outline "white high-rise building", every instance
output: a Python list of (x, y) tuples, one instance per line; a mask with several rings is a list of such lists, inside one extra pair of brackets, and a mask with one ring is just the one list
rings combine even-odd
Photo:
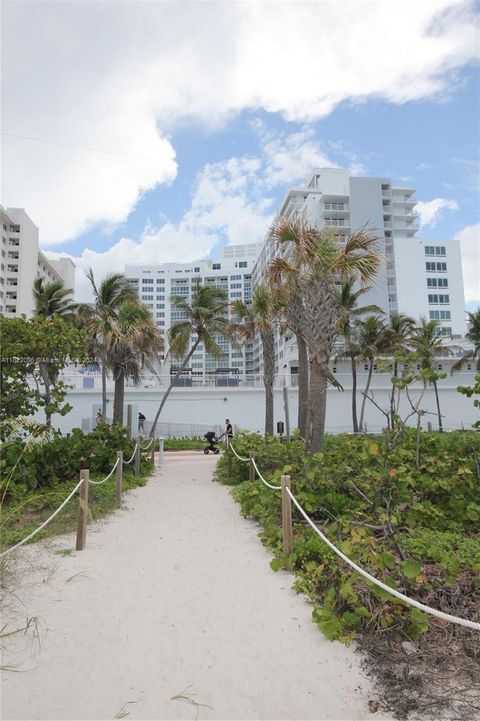
[[(223, 247), (218, 260), (203, 260), (186, 263), (164, 263), (157, 265), (129, 265), (125, 267), (125, 275), (140, 299), (150, 310), (157, 326), (165, 334), (166, 342), (168, 330), (172, 323), (183, 318), (182, 312), (171, 303), (171, 296), (178, 295), (190, 298), (197, 284), (212, 285), (227, 291), (230, 301), (242, 299), (248, 302), (251, 298), (251, 273), (262, 244), (243, 244)], [(216, 340), (224, 352), (221, 358), (210, 356), (201, 344), (196, 350), (184, 378), (186, 384), (192, 378), (207, 380), (223, 369), (230, 369), (228, 374), (234, 379), (236, 375), (243, 376), (251, 372), (253, 363), (251, 343), (237, 349), (219, 335)], [(175, 359), (171, 363), (173, 371), (175, 367)]]
[(56, 261), (50, 261), (39, 249), (39, 231), (24, 209), (0, 207), (2, 231), (1, 236), (0, 295), (0, 313), (7, 317), (13, 317), (25, 314), (28, 319), (34, 312), (33, 285), (35, 278), (40, 277), (46, 282), (61, 281), (65, 287), (74, 291), (74, 276), (75, 266), (70, 258), (62, 258)]
[[(327, 168), (314, 170), (305, 187), (288, 191), (275, 217), (301, 218), (319, 228), (331, 228), (337, 236), (339, 243), (343, 243), (349, 233), (365, 227), (377, 237), (376, 248), (382, 259), (381, 268), (369, 292), (362, 297), (362, 304), (374, 304), (382, 308), (387, 317), (393, 310), (409, 315), (417, 319), (421, 316), (440, 321), (440, 333), (461, 337), (466, 331), (463, 281), (459, 241), (455, 239), (440, 241), (428, 241), (417, 237), (418, 217), (415, 211), (415, 189), (394, 186), (389, 178), (351, 177), (347, 170)], [(265, 279), (268, 263), (279, 251), (272, 237), (272, 223), (252, 274), (253, 286)], [(278, 338), (277, 366), (289, 371), (298, 363), (294, 339), (288, 334)], [(255, 344), (254, 371), (261, 371), (261, 344)]]

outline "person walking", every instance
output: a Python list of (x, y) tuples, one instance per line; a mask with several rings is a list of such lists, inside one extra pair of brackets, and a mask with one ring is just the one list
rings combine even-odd
[(142, 432), (144, 432), (144, 423), (146, 419), (146, 418), (142, 412), (139, 412), (138, 415), (138, 429), (139, 433)]
[(228, 438), (230, 441), (232, 437), (233, 439), (233, 427), (229, 419), (226, 419), (225, 422), (226, 425), (225, 434)]

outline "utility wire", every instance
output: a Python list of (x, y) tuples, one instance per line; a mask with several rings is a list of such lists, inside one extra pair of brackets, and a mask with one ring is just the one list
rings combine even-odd
[(1, 135), (7, 137), (30, 141), (55, 145), (90, 152), (94, 152), (117, 156), (142, 160), (146, 161), (150, 161), (153, 159), (146, 157), (101, 149), (82, 146), (56, 141), (8, 133), (2, 132)]

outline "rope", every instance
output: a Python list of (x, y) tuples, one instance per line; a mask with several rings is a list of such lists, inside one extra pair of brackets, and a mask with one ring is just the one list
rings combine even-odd
[(152, 437), (148, 444), (145, 446), (140, 445), (141, 449), (144, 450), (148, 450), (152, 444), (154, 440), (154, 438)]
[(126, 465), (130, 464), (133, 460), (135, 456), (137, 450), (138, 442), (137, 442), (134, 449), (133, 453), (131, 457), (128, 461), (123, 460), (123, 463)]
[(97, 481), (89, 480), (89, 484), (99, 485), (104, 483), (109, 480), (112, 475), (116, 469), (118, 465), (120, 459), (118, 457), (117, 460), (114, 465), (108, 476), (101, 481)]
[(40, 526), (21, 541), (0, 554), (0, 558), (5, 556), (24, 544), (36, 535), (40, 531), (65, 507), (68, 502), (78, 490), (83, 482), (83, 479), (79, 481), (79, 482), (59, 507), (54, 512), (47, 520), (43, 522)]
[(266, 481), (264, 477), (261, 474), (256, 463), (255, 459), (252, 457), (252, 462), (261, 481), (268, 487), (273, 490), (282, 490), (282, 486), (276, 486), (272, 485)]
[(249, 461), (249, 458), (245, 458), (240, 456), (236, 451), (232, 444), (231, 445), (231, 441), (228, 445), (228, 447), (232, 450), (235, 455), (240, 461), (247, 462)]
[(480, 623), (475, 622), (460, 618), (432, 608), (405, 595), (393, 588), (380, 581), (355, 563), (344, 554), (326, 537), (309, 517), (299, 503), (288, 487), (285, 487), (286, 491), (297, 508), (305, 519), (313, 529), (336, 555), (343, 559), (344, 561), (361, 575), (393, 596), (420, 610), (449, 622), (455, 623), (465, 627), (480, 631)]

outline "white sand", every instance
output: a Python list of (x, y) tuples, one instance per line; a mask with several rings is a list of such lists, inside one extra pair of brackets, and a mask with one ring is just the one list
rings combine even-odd
[(26, 616), (40, 618), (41, 644), (35, 646), (31, 636), (9, 638), (2, 664), (18, 665), (19, 673), (4, 672), (2, 688), (2, 719), (112, 719), (128, 712), (128, 719), (195, 719), (196, 709), (185, 700), (171, 700), (180, 693), (213, 708), (197, 707), (198, 719), (348, 719), (387, 718), (369, 713), (367, 701), (377, 697), (359, 666), (359, 658), (352, 649), (326, 640), (311, 621), (311, 606), (291, 589), (292, 575), (270, 571), (268, 555), (257, 536), (258, 526), (242, 518), (226, 487), (210, 482), (216, 458), (185, 453), (168, 455), (165, 469), (158, 471), (147, 486), (125, 494), (125, 509), (89, 529), (86, 550), (62, 557), (57, 550), (74, 547), (72, 535), (26, 548), (22, 556), (32, 561), (35, 570), (23, 574), (17, 594), (3, 620), (13, 619), (11, 628), (18, 627)]

